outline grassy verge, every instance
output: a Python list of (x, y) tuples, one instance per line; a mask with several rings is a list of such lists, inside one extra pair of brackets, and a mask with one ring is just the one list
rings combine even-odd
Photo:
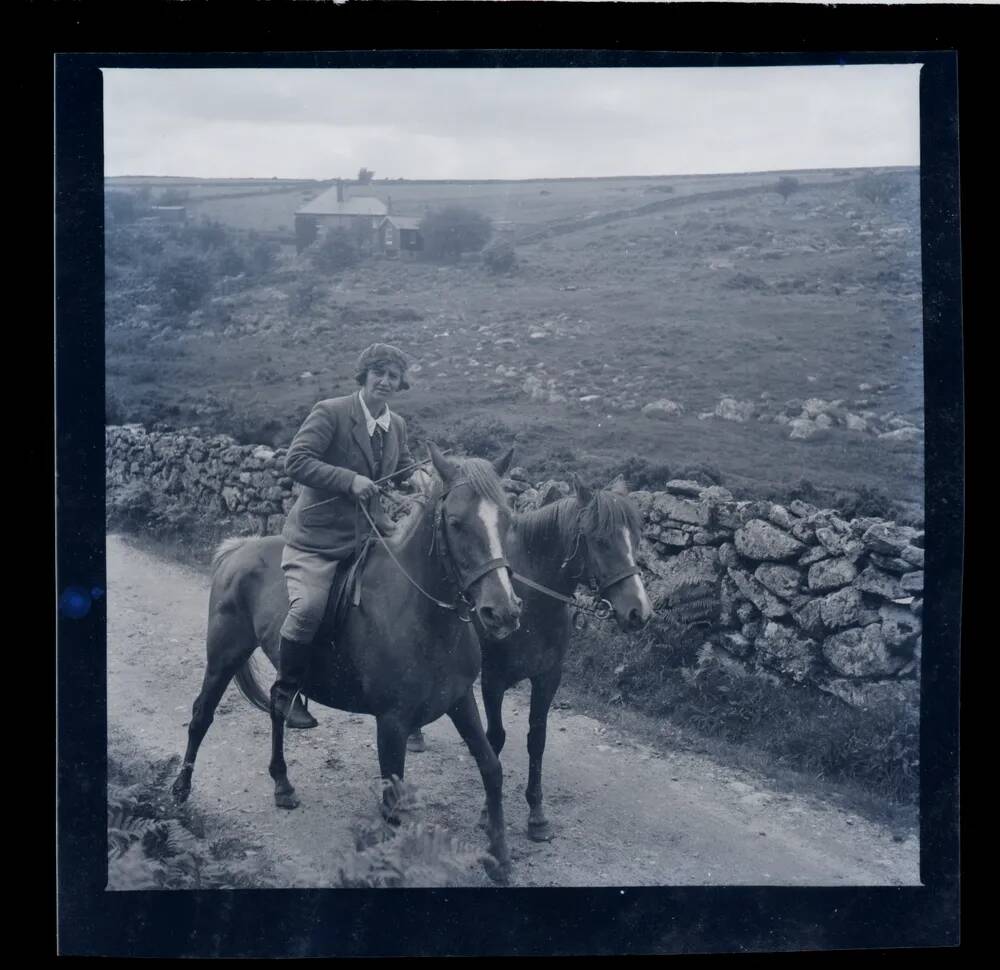
[(654, 744), (676, 746), (680, 736), (690, 745), (724, 762), (765, 773), (786, 788), (802, 792), (823, 793), (876, 820), (904, 827), (916, 824), (919, 790), (919, 721), (901, 709), (860, 710), (815, 691), (787, 687), (735, 671), (696, 653), (671, 653), (652, 629), (637, 637), (625, 637), (606, 629), (591, 629), (575, 635), (566, 659), (563, 690), (583, 710), (613, 720), (629, 719), (628, 727)]

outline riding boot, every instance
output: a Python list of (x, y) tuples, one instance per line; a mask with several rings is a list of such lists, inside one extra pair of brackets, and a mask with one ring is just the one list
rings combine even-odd
[(291, 729), (310, 729), (318, 726), (318, 722), (311, 714), (307, 708), (304, 701), (303, 696), (299, 694), (292, 705), (291, 711), (288, 716), (286, 722), (286, 726)]
[(287, 720), (292, 702), (302, 683), (309, 663), (311, 652), (311, 645), (298, 642), (282, 637), (280, 641), (278, 671), (278, 676), (271, 689), (271, 716)]

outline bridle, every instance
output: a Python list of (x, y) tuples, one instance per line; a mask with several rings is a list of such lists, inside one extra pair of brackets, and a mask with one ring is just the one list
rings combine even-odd
[(422, 588), (409, 574), (399, 561), (377, 528), (364, 504), (359, 504), (374, 533), (396, 565), (411, 584), (427, 598), (440, 607), (454, 611), (462, 622), (470, 622), (476, 607), (468, 592), (474, 583), (490, 572), (502, 568), (510, 569), (508, 561), (502, 556), (468, 569), (460, 569), (450, 548), (444, 522), (444, 503), (451, 491), (462, 485), (472, 485), (467, 479), (458, 479), (448, 484), (436, 500), (433, 515), (432, 537), (428, 555), (433, 556), (436, 550), (448, 581), (457, 589), (457, 603), (448, 603), (435, 597)]
[(629, 576), (640, 574), (638, 566), (631, 567), (619, 573), (613, 574), (611, 578), (600, 577), (593, 565), (588, 544), (578, 516), (576, 532), (572, 549), (560, 565), (560, 570), (565, 570), (578, 558), (582, 544), (584, 551), (584, 556), (578, 573), (569, 577), (573, 581), (586, 584), (597, 604), (592, 607), (578, 601), (575, 597), (562, 594), (515, 572), (511, 573), (515, 580), (544, 594), (574, 607), (573, 625), (578, 629), (583, 629), (586, 625), (585, 613), (602, 620), (608, 619), (614, 611), (613, 604), (603, 596), (605, 591)]

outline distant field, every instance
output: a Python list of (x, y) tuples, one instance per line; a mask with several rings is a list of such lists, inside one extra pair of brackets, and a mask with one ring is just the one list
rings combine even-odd
[[(372, 339), (396, 341), (414, 356), (413, 388), (397, 401), (417, 435), (446, 436), (461, 422), (492, 422), (509, 441), (517, 433), (519, 463), (542, 473), (574, 459), (597, 475), (633, 455), (677, 469), (701, 463), (715, 466), (735, 489), (764, 490), (804, 479), (841, 490), (876, 486), (915, 503), (923, 500), (923, 446), (837, 428), (813, 441), (790, 440), (787, 425), (699, 418), (725, 395), (750, 401), (820, 398), (922, 424), (923, 380), (918, 179), (911, 169), (901, 174), (907, 190), (890, 205), (874, 205), (856, 195), (850, 178), (827, 172), (797, 173), (803, 188), (785, 202), (771, 190), (775, 175), (481, 184), (375, 183), (374, 192), (391, 194), (395, 212), (419, 214), (422, 208), (458, 201), (498, 218), (541, 229), (600, 211), (617, 219), (518, 246), (519, 270), (508, 278), (494, 278), (476, 263), (442, 266), (371, 259), (335, 278), (323, 279), (288, 247), (274, 280), (225, 298), (226, 323), (155, 322), (116, 329), (108, 335), (108, 385), (128, 416), (221, 428), (235, 416), (274, 443), (287, 443), (305, 409), (321, 397), (350, 391), (354, 354)], [(315, 189), (193, 204), (191, 209), (238, 228), (291, 228), (294, 209)], [(661, 397), (683, 404), (685, 414), (663, 422), (644, 417), (637, 408)], [(290, 300), (309, 279), (320, 285), (318, 302), (307, 312), (295, 311)], [(699, 195), (756, 186), (760, 191), (712, 201)], [(629, 210), (674, 197), (679, 203), (643, 216)], [(531, 373), (551, 396), (543, 400), (525, 390)], [(671, 184), (675, 193), (649, 192), (649, 188)]]

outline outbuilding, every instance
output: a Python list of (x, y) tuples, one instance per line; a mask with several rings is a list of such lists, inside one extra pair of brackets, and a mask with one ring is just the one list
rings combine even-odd
[(388, 214), (388, 207), (380, 199), (373, 197), (346, 198), (342, 181), (338, 180), (337, 184), (306, 204), (295, 213), (296, 242), (300, 251), (314, 241), (322, 230), (344, 229), (351, 233), (361, 246), (369, 245), (382, 219)]
[(412, 258), (423, 249), (423, 239), (420, 230), (420, 219), (390, 215), (382, 219), (377, 229), (377, 249), (386, 256)]

